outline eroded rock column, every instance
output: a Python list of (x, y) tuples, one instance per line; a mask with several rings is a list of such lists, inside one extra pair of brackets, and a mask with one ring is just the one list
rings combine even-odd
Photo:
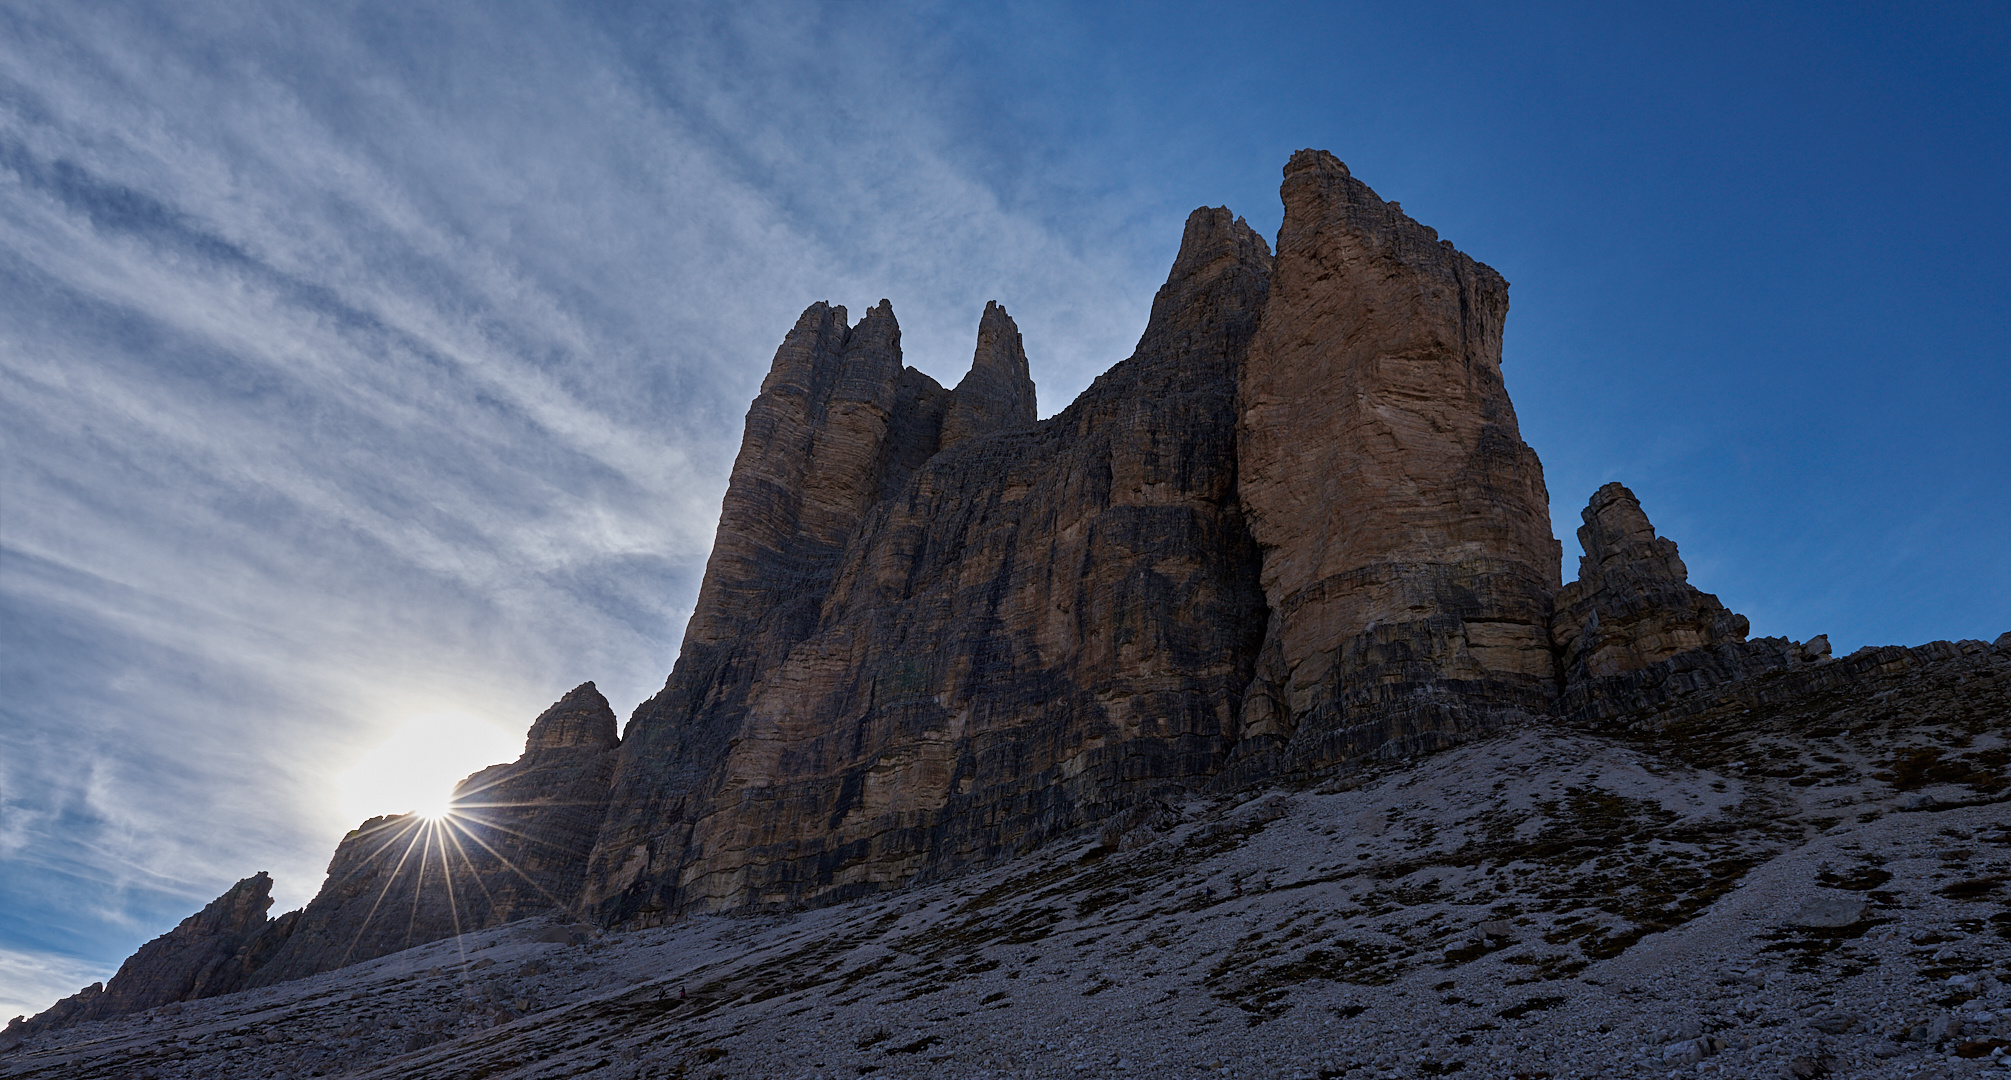
[(1241, 379), (1239, 495), (1263, 554), (1263, 587), (1272, 612), (1264, 657), (1244, 713), (1244, 736), (1316, 762), (1386, 749), (1421, 748), (1544, 704), (1554, 695), (1554, 665), (1545, 629), (1560, 570), (1540, 462), (1521, 438), (1501, 374), (1502, 329), (1508, 305), (1506, 281), (1370, 191), (1329, 153), (1307, 150), (1290, 159), (1282, 187), (1285, 213), (1268, 302)]

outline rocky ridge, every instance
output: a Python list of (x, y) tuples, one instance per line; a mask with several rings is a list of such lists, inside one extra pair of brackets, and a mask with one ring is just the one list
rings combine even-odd
[(1486, 735), (1416, 761), (1358, 762), (1323, 780), (1193, 797), (956, 879), (786, 914), (695, 916), (664, 927), (616, 932), (527, 919), (272, 987), (37, 1034), (0, 1061), (0, 1077), (172, 1079), (276, 1076), (704, 1078), (1215, 1076), (1293, 1080), (1448, 1076), (1946, 1078), (1997, 1074), (2011, 1039), (2011, 833), (2006, 817), (2011, 634), (1996, 643), (1946, 642), (1810, 663), (1854, 690), (1770, 704), (1702, 689), (1690, 718), (1661, 726), (1581, 728), (1547, 720)]
[(343, 839), (330, 863), (328, 879), (266, 961), (249, 978), (250, 985), (268, 985), (368, 959), (475, 928), (572, 907), (585, 866), (584, 855), (604, 816), (617, 739), (614, 713), (590, 681), (574, 689), (542, 714), (528, 730), (525, 752), (516, 762), (492, 767), (463, 780), (454, 793), (455, 814), (434, 821), (411, 815), (371, 819)]
[(29, 1020), (17, 1016), (0, 1039), (19, 1039), (35, 1032), (142, 1011), (166, 1003), (210, 997), (245, 989), (254, 974), (286, 940), (302, 914), (294, 911), (276, 920), (268, 919), (272, 881), (264, 871), (235, 884), (217, 899), (167, 933), (142, 946), (107, 983), (92, 985)]
[[(1577, 950), (1532, 960), (1542, 981), (1569, 980), (1712, 912), (1743, 882), (1811, 851), (1809, 834), (1721, 800), (1733, 777), (1795, 791), (1850, 782), (1908, 812), (1993, 806), (2004, 765), (2003, 641), (1829, 654), (1826, 640), (1747, 639), (1747, 621), (1688, 583), (1685, 565), (1621, 484), (1603, 486), (1585, 510), (1578, 581), (1561, 584), (1540, 463), (1519, 435), (1499, 370), (1507, 283), (1361, 184), (1332, 154), (1303, 150), (1286, 166), (1278, 253), (1225, 208), (1195, 210), (1136, 350), (1057, 416), (1038, 422), (1024, 344), (1002, 306), (986, 306), (970, 371), (952, 390), (902, 363), (899, 326), (885, 300), (852, 325), (843, 308), (813, 303), (785, 339), (751, 408), (698, 603), (670, 678), (617, 739), (613, 711), (588, 682), (535, 722), (522, 758), (464, 781), (449, 819), (376, 818), (344, 840), (313, 903), (276, 921), (242, 914), (253, 878), (139, 954), (107, 985), (9, 1027), (0, 1045), (65, 1046), (59, 1030), (256, 986), (266, 989), (540, 915), (579, 925), (546, 936), (679, 926), (697, 915), (840, 905), (855, 919), (885, 893), (1023, 880), (966, 913), (1013, 927), (1104, 893), (1115, 911), (1147, 894), (1068, 867), (1055, 844), (1147, 883), (1197, 859), (1246, 884), (1262, 807), (1457, 781), (1408, 839), (1350, 811), (1277, 859), (1337, 862), (1305, 895), (1394, 917), (1500, 925), (1528, 916)], [(1240, 1008), (1422, 976), (1351, 951), (1276, 968), (1241, 960), (1188, 987)], [(1649, 773), (1479, 810), (1475, 792), (1522, 790), (1596, 759)], [(1167, 934), (1214, 940), (1219, 902), (1139, 913)], [(1619, 852), (1584, 839), (1625, 822), (1650, 819)], [(1476, 739), (1503, 756), (1496, 777), (1464, 745)], [(1375, 946), (1410, 956), (1426, 929)], [(1374, 881), (1432, 875), (1383, 897)], [(869, 953), (885, 928), (844, 932)], [(1969, 785), (1970, 798), (1921, 789), (1941, 781)], [(1495, 952), (1486, 932), (1451, 951)], [(1533, 980), (1501, 971), (1496, 994)], [(686, 1071), (713, 1059), (657, 1055)]]

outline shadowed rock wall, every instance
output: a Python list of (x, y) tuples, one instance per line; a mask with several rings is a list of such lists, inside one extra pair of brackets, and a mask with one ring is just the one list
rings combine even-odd
[(815, 629), (847, 544), (868, 508), (896, 490), (939, 449), (950, 413), (966, 440), (985, 434), (986, 425), (1015, 422), (1022, 399), (1030, 422), (1033, 393), (1029, 381), (1022, 394), (1009, 386), (1013, 372), (1026, 379), (1018, 333), (1002, 308), (988, 307), (967, 393), (949, 390), (901, 363), (899, 328), (885, 300), (852, 327), (843, 308), (813, 303), (786, 337), (749, 412), (703, 584), (666, 688), (635, 711), (614, 777), (611, 804), (588, 874), (585, 900), (612, 919), (650, 921), (681, 909), (676, 877), (689, 859), (693, 822), (733, 779), (724, 765), (746, 722), (748, 706), (757, 686)]
[(1235, 500), (1234, 427), (1236, 374), (1264, 297), (1270, 253), (1261, 238), (1227, 210), (1201, 210), (1189, 219), (1181, 249), (1137, 349), (1056, 418), (949, 446), (861, 521), (813, 633), (758, 685), (725, 772), (729, 779), (698, 819), (674, 903), (684, 909), (713, 909), (858, 894), (1026, 850), (1048, 835), (1097, 820), (1166, 782), (1212, 775), (1234, 738), (1237, 701), (1249, 675), (1264, 617), (1254, 550)]

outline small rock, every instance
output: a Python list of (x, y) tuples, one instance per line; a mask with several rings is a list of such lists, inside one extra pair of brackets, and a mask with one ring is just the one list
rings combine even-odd
[(1841, 1065), (1841, 1060), (1834, 1055), (1822, 1055), (1818, 1057), (1805, 1056), (1793, 1058), (1788, 1067), (1788, 1074), (1798, 1080), (1809, 1080), (1827, 1075), (1834, 1069)]
[(1844, 1013), (1831, 1013), (1809, 1021), (1809, 1027), (1826, 1034), (1837, 1035), (1846, 1034), (1859, 1024), (1858, 1018)]
[(1698, 1036), (1668, 1045), (1663, 1051), (1662, 1058), (1664, 1064), (1691, 1064), (1701, 1061), (1725, 1048), (1727, 1044), (1722, 1040), (1714, 1037)]
[(1938, 1016), (1916, 1025), (1908, 1031), (1905, 1037), (1910, 1042), (1929, 1044), (1935, 1044), (1959, 1034), (1960, 1024), (1953, 1016)]
[(1864, 919), (1868, 904), (1863, 899), (1852, 897), (1819, 897), (1805, 902), (1788, 920), (1790, 925), (1812, 928), (1839, 928), (1854, 925)]

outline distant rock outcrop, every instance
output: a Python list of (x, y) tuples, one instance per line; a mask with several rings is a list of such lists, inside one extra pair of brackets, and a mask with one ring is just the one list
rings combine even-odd
[(437, 820), (411, 815), (373, 818), (343, 838), (320, 891), (304, 909), (267, 920), (272, 882), (264, 871), (241, 881), (195, 916), (137, 951), (108, 983), (91, 987), (7, 1031), (16, 1039), (39, 1031), (291, 980), (527, 916), (574, 912), (591, 846), (604, 818), (617, 745), (616, 720), (604, 697), (588, 681), (551, 706), (531, 725), (524, 754), (515, 762), (486, 769), (457, 784), (451, 813)]
[(1601, 722), (1627, 714), (1651, 711), (1671, 701), (1758, 674), (1829, 657), (1826, 637), (1802, 647), (1780, 637), (1747, 641), (1748, 620), (1692, 585), (1674, 542), (1658, 536), (1633, 493), (1620, 483), (1607, 483), (1596, 492), (1581, 516), (1585, 524), (1577, 531), (1583, 550), (1578, 579), (1558, 592), (1551, 630), (1558, 656), (1559, 714), (1581, 722)]
[(140, 947), (106, 984), (94, 984), (25, 1023), (10, 1026), (6, 1034), (19, 1037), (41, 1030), (137, 1012), (168, 1003), (210, 997), (243, 989), (252, 973), (288, 934), (299, 912), (269, 921), (272, 881), (265, 871), (240, 881), (200, 911), (165, 934)]
[(1558, 592), (1552, 631), (1560, 653), (1559, 666), (1568, 686), (1642, 669), (1681, 653), (1744, 641), (1749, 628), (1748, 619), (1725, 608), (1716, 597), (1692, 587), (1674, 542), (1658, 536), (1633, 493), (1620, 483), (1607, 483), (1596, 492), (1581, 516), (1585, 523), (1577, 532), (1583, 548), (1578, 579)]

